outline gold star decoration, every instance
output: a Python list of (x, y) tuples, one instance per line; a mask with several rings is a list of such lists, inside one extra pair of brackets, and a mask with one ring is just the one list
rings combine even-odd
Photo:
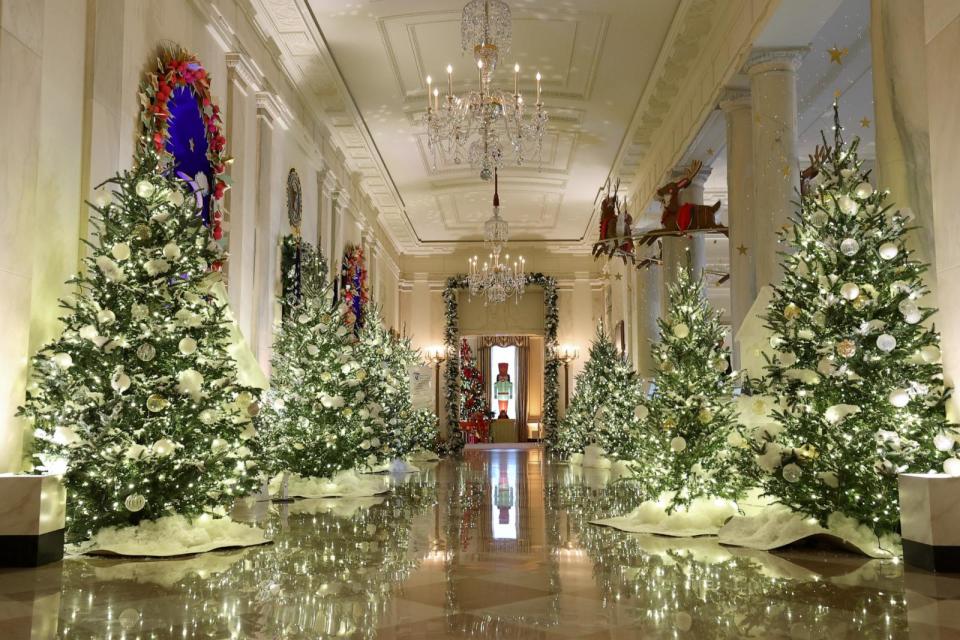
[(839, 48), (836, 44), (833, 47), (827, 50), (830, 57), (830, 62), (842, 65), (843, 59), (849, 52), (848, 48)]
[(715, 152), (715, 150), (711, 147), (706, 150), (707, 155), (709, 156), (713, 156)]
[(618, 273), (615, 275), (615, 279), (619, 281), (620, 280), (622, 280), (622, 274)]
[(737, 249), (739, 255), (744, 256), (742, 255), (747, 255), (748, 249), (745, 245), (741, 243), (736, 249)]
[(789, 178), (791, 173), (791, 169), (789, 165), (790, 164), (785, 164), (782, 169), (782, 173), (785, 178)]
[(870, 128), (871, 124), (871, 120), (867, 117), (863, 117), (860, 121), (860, 124), (862, 128)]
[(842, 91), (840, 89), (836, 89), (834, 93), (834, 97), (835, 99), (839, 99), (842, 95)]

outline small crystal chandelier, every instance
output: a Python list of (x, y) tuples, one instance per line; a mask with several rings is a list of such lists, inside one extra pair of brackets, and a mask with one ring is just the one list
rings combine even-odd
[(493, 216), (485, 222), (485, 241), (490, 248), (489, 261), (480, 266), (476, 256), (468, 260), (469, 270), (467, 281), (470, 296), (486, 296), (485, 304), (504, 302), (513, 295), (517, 303), (524, 292), (526, 283), (525, 260), (521, 255), (510, 267), (508, 254), (504, 256), (504, 263), (500, 258), (503, 248), (509, 240), (509, 224), (500, 217), (497, 171), (494, 167), (495, 192), (493, 202)]
[(490, 181), (495, 169), (503, 167), (506, 146), (511, 151), (517, 167), (524, 165), (531, 153), (536, 153), (538, 164), (542, 162), (542, 145), (548, 117), (541, 100), (541, 74), (536, 74), (536, 101), (532, 109), (526, 106), (519, 90), (519, 64), (514, 65), (514, 85), (512, 93), (492, 87), (491, 80), (501, 54), (509, 52), (512, 35), (511, 10), (503, 0), (472, 0), (463, 9), (461, 21), (461, 39), (463, 51), (472, 51), (478, 70), (478, 87), (463, 97), (453, 93), (453, 67), (447, 66), (447, 91), (442, 105), (439, 88), (433, 87), (432, 76), (427, 76), (427, 110), (425, 122), (434, 171), (440, 159), (457, 164), (469, 161), (472, 167), (480, 169), (480, 178)]

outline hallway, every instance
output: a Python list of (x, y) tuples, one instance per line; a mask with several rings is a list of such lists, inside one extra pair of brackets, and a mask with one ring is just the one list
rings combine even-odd
[(599, 638), (854, 637), (871, 638), (958, 637), (957, 618), (931, 597), (957, 593), (960, 580), (906, 572), (901, 564), (811, 550), (776, 555), (721, 546), (709, 539), (682, 540), (625, 534), (586, 524), (592, 518), (621, 511), (626, 486), (609, 484), (608, 473), (549, 462), (540, 450), (468, 450), (461, 461), (443, 460), (395, 482), (395, 491), (382, 498), (351, 500), (305, 500), (273, 506), (268, 525), (275, 543), (252, 549), (157, 561), (74, 558), (34, 570), (0, 570), (0, 638), (17, 638), (328, 638)]

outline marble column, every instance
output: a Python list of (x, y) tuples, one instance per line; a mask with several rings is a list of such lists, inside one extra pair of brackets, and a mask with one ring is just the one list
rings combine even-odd
[(274, 179), (273, 165), (275, 138), (274, 132), (276, 119), (269, 105), (269, 99), (263, 94), (257, 94), (257, 173), (256, 232), (253, 288), (256, 305), (254, 312), (254, 327), (251, 344), (262, 369), (269, 375), (273, 332), (273, 303), (277, 293), (273, 290), (275, 239), (271, 231), (273, 226), (273, 204), (276, 200), (273, 191), (274, 182), (280, 182)]
[(228, 236), (229, 258), (226, 271), (231, 308), (244, 335), (252, 339), (254, 330), (254, 262), (256, 231), (257, 186), (256, 159), (257, 118), (255, 93), (259, 87), (258, 73), (248, 57), (241, 53), (227, 53), (226, 57), (227, 69), (226, 135), (229, 146), (229, 155), (234, 158), (230, 170), (234, 185), (226, 192), (224, 226)]
[[(753, 163), (751, 99), (748, 91), (727, 89), (721, 97), (720, 107), (725, 114), (726, 126), (727, 203), (728, 213), (731, 314), (731, 324), (732, 336), (736, 335), (757, 294), (756, 280), (753, 258), (757, 248), (754, 241), (753, 182)], [(734, 368), (739, 367), (739, 345), (734, 342), (732, 352)]]
[[(927, 64), (941, 64), (925, 57), (925, 16), (920, 3), (903, 2), (899, 0), (872, 0), (870, 33), (871, 39), (876, 154), (875, 185), (890, 191), (890, 202), (914, 212), (917, 229), (906, 238), (908, 246), (914, 253), (916, 258), (932, 265), (935, 260), (934, 224), (931, 199), (930, 132), (927, 98)], [(927, 284), (935, 295), (937, 279), (935, 268), (926, 273)], [(936, 295), (924, 301), (931, 306), (936, 306)]]
[(661, 307), (662, 269), (661, 265), (653, 265), (636, 271), (636, 290), (635, 303), (637, 359), (637, 371), (640, 376), (650, 379), (654, 374), (654, 369), (652, 355), (652, 345), (659, 341), (660, 336), (658, 323)]
[(789, 217), (794, 208), (795, 192), (799, 185), (799, 172), (797, 160), (797, 99), (796, 80), (797, 72), (806, 48), (787, 48), (783, 49), (757, 49), (752, 52), (745, 67), (750, 79), (750, 91), (753, 122), (752, 141), (754, 173), (754, 234), (756, 284), (758, 289), (766, 285), (779, 283), (782, 273), (778, 256), (778, 232), (789, 224)]
[[(933, 319), (940, 333), (945, 383), (954, 388), (960, 381), (960, 213), (957, 206), (957, 186), (960, 182), (960, 163), (957, 159), (957, 149), (960, 145), (960, 121), (957, 110), (960, 99), (960, 84), (950, 80), (956, 76), (960, 56), (960, 4), (926, 1), (925, 8), (928, 12), (926, 23), (926, 82), (929, 123), (933, 222), (935, 226), (935, 268), (938, 285), (939, 312)], [(960, 395), (955, 392), (948, 405), (947, 415), (951, 422), (960, 421)]]

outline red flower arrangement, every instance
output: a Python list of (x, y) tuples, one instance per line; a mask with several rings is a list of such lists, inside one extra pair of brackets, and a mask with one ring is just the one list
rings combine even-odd
[[(181, 48), (163, 48), (158, 58), (156, 70), (147, 74), (140, 88), (140, 97), (143, 108), (141, 119), (141, 146), (150, 148), (159, 155), (162, 165), (172, 164), (173, 157), (166, 145), (169, 138), (170, 98), (178, 87), (188, 87), (199, 102), (207, 144), (206, 156), (212, 169), (213, 177), (211, 188), (209, 225), (213, 238), (218, 241), (223, 237), (221, 202), (230, 182), (226, 167), (230, 160), (225, 152), (226, 139), (222, 131), (222, 121), (219, 107), (213, 101), (210, 90), (210, 80), (206, 70), (195, 56)], [(218, 261), (211, 266), (217, 270), (222, 266)]]

